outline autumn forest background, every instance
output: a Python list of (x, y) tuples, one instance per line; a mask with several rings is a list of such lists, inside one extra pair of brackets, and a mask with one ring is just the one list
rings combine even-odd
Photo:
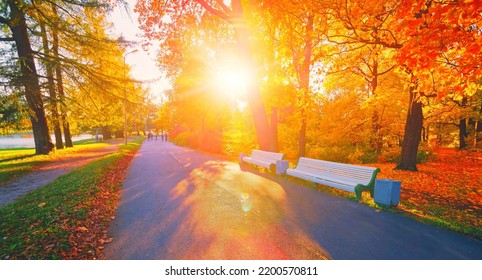
[[(402, 209), (419, 216), (434, 216), (471, 229), (461, 230), (480, 237), (480, 220), (482, 208), (481, 172), (482, 125), (482, 49), (482, 10), (480, 1), (434, 0), (400, 0), (396, 1), (334, 0), (295, 1), (291, 0), (233, 1), (198, 0), (188, 1), (138, 1), (134, 8), (143, 31), (141, 45), (110, 35), (108, 16), (114, 7), (125, 7), (125, 1), (4, 0), (0, 5), (0, 134), (33, 130), (37, 155), (72, 146), (72, 134), (100, 130), (105, 140), (124, 137), (124, 123), (128, 134), (169, 133), (169, 139), (178, 144), (234, 158), (255, 148), (283, 152), (293, 164), (299, 156), (381, 167), (381, 176), (401, 180), (407, 189), (402, 194)], [(158, 45), (157, 63), (172, 87), (166, 90), (150, 88), (130, 76), (125, 60), (128, 54), (148, 45)], [(54, 133), (55, 141), (51, 141), (49, 131)]]

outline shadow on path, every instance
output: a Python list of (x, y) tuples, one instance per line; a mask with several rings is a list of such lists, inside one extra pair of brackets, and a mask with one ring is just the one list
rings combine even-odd
[(392, 213), (381, 212), (370, 207), (303, 187), (279, 177), (250, 170), (240, 170), (238, 165), (168, 143), (151, 141), (144, 143), (134, 159), (125, 181), (116, 218), (112, 223), (109, 234), (114, 240), (106, 246), (105, 259), (329, 259), (482, 259), (482, 243), (452, 232), (438, 229)]

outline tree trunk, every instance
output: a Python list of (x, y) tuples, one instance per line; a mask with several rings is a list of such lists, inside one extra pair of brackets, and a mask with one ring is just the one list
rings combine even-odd
[[(59, 58), (59, 40), (57, 32), (54, 28), (52, 31), (53, 43), (53, 53), (57, 60), (55, 67), (55, 70), (57, 82), (57, 88), (59, 96), (60, 104), (60, 114), (62, 125), (64, 131), (65, 147), (73, 147), (72, 137), (69, 123), (67, 117), (67, 110), (65, 94), (63, 86), (63, 81), (61, 64)], [(57, 15), (56, 7), (53, 4), (52, 7), (53, 12)]]
[(247, 96), (249, 106), (252, 112), (255, 128), (260, 149), (268, 151), (276, 151), (276, 144), (270, 128), (266, 111), (265, 105), (262, 98), (260, 88), (258, 71), (253, 56), (252, 51), (249, 45), (249, 34), (243, 14), (242, 6), (240, 0), (232, 1), (233, 14), (231, 20), (236, 36), (238, 49), (243, 62), (245, 62), (248, 67), (248, 71)]
[(480, 104), (479, 113), (479, 119), (477, 120), (475, 120), (474, 128), (475, 140), (475, 145), (482, 141), (482, 122), (480, 118), (482, 117), (482, 104)]
[(306, 141), (307, 119), (307, 109), (309, 105), (310, 95), (310, 72), (311, 60), (313, 48), (313, 33), (314, 17), (311, 13), (307, 17), (307, 21), (306, 25), (304, 43), (304, 55), (301, 70), (299, 74), (300, 78), (300, 86), (302, 93), (301, 99), (302, 97), (301, 120), (301, 124), (299, 132), (298, 155), (300, 157), (304, 157), (306, 153)]
[(428, 124), (425, 126), (423, 126), (422, 135), (422, 140), (423, 142), (427, 142), (429, 140), (429, 136), (430, 126)]
[[(383, 144), (381, 132), (382, 124), (382, 119), (379, 114), (377, 106), (375, 106), (372, 116), (372, 133), (370, 143), (372, 149), (378, 154), (380, 154), (382, 149)], [(376, 94), (378, 86), (378, 79), (379, 75), (378, 68), (378, 56), (375, 56), (375, 59), (373, 59), (373, 63), (371, 69), (371, 74), (372, 76), (370, 81), (371, 96), (369, 97), (374, 97)]]
[[(459, 149), (462, 150), (467, 148), (467, 144), (466, 139), (468, 137), (467, 124), (467, 119), (465, 118), (461, 118), (459, 121), (458, 128), (459, 126)], [(462, 108), (466, 108), (467, 102), (467, 98), (465, 97), (463, 97), (462, 102), (461, 104)]]
[(19, 1), (7, 0), (7, 3), (10, 8), (11, 19), (8, 25), (12, 32), (12, 35), (16, 44), (17, 50), (19, 57), (22, 76), (22, 80), (25, 90), (25, 95), (30, 111), (30, 117), (34, 138), (36, 154), (47, 154), (52, 151), (54, 146), (51, 140), (44, 109), (40, 87), (34, 57), (29, 38), (27, 25), (24, 14), (17, 5), (19, 5)]
[(275, 147), (275, 151), (279, 151), (278, 140), (278, 109), (275, 107), (273, 107), (271, 113), (270, 124), (272, 136), (274, 139)]
[(55, 145), (57, 149), (64, 149), (62, 137), (62, 132), (60, 126), (60, 121), (57, 102), (57, 93), (55, 89), (55, 83), (54, 78), (52, 61), (50, 55), (47, 32), (44, 23), (40, 23), (41, 33), (44, 52), (46, 56), (45, 67), (46, 67), (47, 85), (49, 96), (51, 116), (51, 120), (53, 125), (55, 138)]
[(458, 125), (459, 129), (459, 150), (462, 150), (467, 148), (467, 144), (466, 139), (468, 137), (467, 126), (467, 119), (463, 118), (461, 119), (460, 120)]
[(306, 127), (307, 129), (306, 117), (304, 116), (302, 116), (301, 122), (301, 126), (299, 131), (298, 148), (298, 157), (304, 157), (306, 154)]
[(482, 120), (481, 122), (480, 120), (476, 122), (476, 141), (477, 143), (482, 141)]
[(110, 140), (112, 139), (112, 135), (111, 130), (109, 126), (103, 126), (102, 129), (103, 140)]
[(372, 116), (372, 133), (370, 143), (372, 149), (378, 154), (380, 154), (382, 149), (383, 143), (381, 135), (381, 119), (379, 114), (376, 108), (374, 109)]
[(417, 171), (417, 159), (418, 147), (421, 140), (421, 135), (423, 123), (423, 118), (422, 103), (418, 100), (416, 92), (414, 92), (415, 88), (410, 86), (410, 106), (407, 117), (401, 154), (400, 160), (396, 168), (400, 170)]

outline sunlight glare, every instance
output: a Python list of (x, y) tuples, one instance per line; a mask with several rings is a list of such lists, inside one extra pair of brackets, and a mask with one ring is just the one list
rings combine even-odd
[(215, 79), (217, 90), (222, 94), (231, 97), (235, 99), (239, 99), (241, 97), (245, 94), (246, 90), (247, 79), (243, 72), (235, 69), (225, 69), (221, 71), (218, 71), (217, 76)]
[(251, 211), (251, 195), (250, 197), (249, 193), (243, 193), (242, 192), (240, 201), (241, 203), (241, 207), (244, 213)]

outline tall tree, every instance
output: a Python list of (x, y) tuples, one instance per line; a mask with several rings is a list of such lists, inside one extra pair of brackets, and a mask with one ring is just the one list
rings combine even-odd
[(294, 3), (290, 1), (266, 1), (266, 7), (265, 11), (269, 11), (273, 19), (271, 23), (267, 22), (264, 24), (271, 24), (276, 31), (272, 35), (277, 43), (278, 48), (272, 51), (282, 53), (287, 57), (279, 57), (279, 60), (283, 60), (282, 64), (288, 64), (290, 69), (284, 69), (289, 76), (286, 80), (290, 80), (298, 91), (298, 96), (297, 109), (299, 113), (300, 123), (298, 134), (298, 156), (305, 156), (307, 142), (306, 137), (308, 117), (308, 113), (312, 98), (311, 78), (314, 65), (318, 62), (319, 54), (314, 50), (319, 48), (321, 38), (315, 35), (324, 33), (318, 29), (323, 27), (319, 25), (315, 26), (315, 21), (321, 21), (320, 16), (315, 10), (312, 3), (303, 3), (305, 2)]
[[(405, 39), (397, 57), (398, 63), (405, 66), (416, 80), (411, 81), (410, 94), (416, 94), (411, 108), (416, 108), (430, 96), (437, 96), (441, 98), (450, 93), (455, 93), (464, 96), (472, 96), (475, 92), (474, 82), (478, 80), (482, 73), (480, 62), (482, 55), (482, 36), (480, 32), (482, 25), (482, 16), (479, 1), (406, 1), (401, 3), (397, 10), (394, 31)], [(407, 137), (415, 142), (410, 145), (406, 145), (407, 149), (402, 150), (402, 156), (397, 168), (407, 170), (416, 170), (415, 159), (418, 136)], [(412, 122), (407, 122), (408, 127), (413, 129), (413, 133), (421, 133), (417, 108)], [(412, 154), (406, 157), (403, 152)]]
[(58, 108), (58, 101), (57, 92), (55, 86), (55, 80), (53, 66), (53, 62), (51, 58), (49, 42), (48, 37), (47, 30), (44, 23), (40, 21), (40, 27), (42, 39), (43, 49), (45, 56), (44, 62), (46, 70), (47, 87), (49, 94), (49, 102), (51, 114), (51, 121), (53, 125), (54, 134), (55, 138), (55, 144), (57, 149), (63, 149), (62, 133), (60, 125), (60, 118)]
[(34, 53), (32, 49), (25, 16), (26, 12), (26, 6), (23, 1), (7, 0), (6, 3), (10, 11), (8, 17), (0, 16), (0, 23), (8, 26), (12, 33), (12, 36), (16, 44), (18, 55), (20, 62), (23, 84), (26, 98), (29, 108), (35, 144), (36, 154), (47, 154), (52, 150), (54, 146), (51, 140), (47, 123), (36, 66), (34, 57)]

